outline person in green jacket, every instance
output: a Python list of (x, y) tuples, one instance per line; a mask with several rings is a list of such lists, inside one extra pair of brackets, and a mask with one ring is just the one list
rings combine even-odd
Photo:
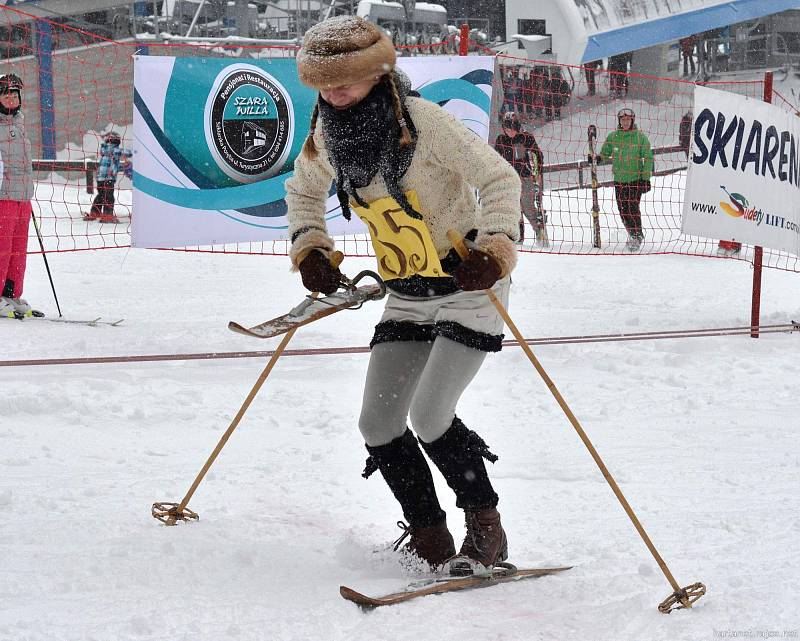
[(618, 128), (608, 135), (596, 159), (598, 163), (611, 160), (617, 204), (622, 221), (629, 235), (626, 247), (629, 251), (638, 251), (644, 238), (642, 227), (640, 204), (642, 195), (652, 190), (650, 180), (653, 169), (653, 155), (650, 142), (645, 134), (635, 125), (635, 112), (631, 109), (625, 108), (618, 111)]

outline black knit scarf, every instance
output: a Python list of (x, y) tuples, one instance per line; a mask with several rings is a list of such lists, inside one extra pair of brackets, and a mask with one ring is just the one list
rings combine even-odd
[[(336, 109), (319, 97), (319, 113), (323, 126), (323, 136), (330, 161), (336, 172), (337, 194), (345, 219), (350, 221), (351, 213), (348, 201), (350, 197), (362, 207), (368, 207), (355, 190), (368, 186), (378, 172), (383, 177), (389, 195), (393, 197), (408, 215), (417, 219), (422, 219), (421, 214), (413, 209), (399, 185), (399, 181), (410, 166), (416, 143), (416, 130), (404, 106), (404, 117), (412, 137), (412, 143), (402, 148), (399, 143), (400, 127), (395, 114), (389, 81), (384, 77), (365, 98), (355, 105), (343, 110)], [(408, 93), (410, 82), (405, 78), (396, 73), (395, 80), (402, 103)]]

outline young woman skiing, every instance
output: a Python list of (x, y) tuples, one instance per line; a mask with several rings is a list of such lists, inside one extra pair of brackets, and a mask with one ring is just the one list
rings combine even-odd
[[(364, 476), (379, 470), (407, 519), (405, 552), (438, 567), (448, 562), (451, 573), (481, 572), (507, 557), (507, 542), (497, 509), (498, 500), (482, 459), (497, 460), (480, 437), (454, 414), (459, 399), (489, 352), (500, 351), (503, 323), (483, 290), (489, 288), (507, 305), (520, 213), (520, 181), (514, 169), (485, 143), (439, 106), (411, 94), (409, 80), (395, 68), (395, 50), (381, 29), (360, 18), (349, 16), (327, 20), (306, 32), (297, 60), (300, 81), (319, 91), (308, 138), (286, 186), (292, 263), (307, 289), (329, 294), (337, 289), (343, 274), (329, 262), (335, 245), (325, 226), (325, 202), (333, 182), (346, 219), (354, 211), (367, 223), (381, 274), (389, 290), (383, 315), (374, 332), (359, 427), (369, 454)], [(457, 555), (423, 450), (442, 473), (464, 512), (467, 534)], [(445, 235), (452, 228), (472, 242), (468, 258), (461, 261)], [(409, 417), (418, 439), (407, 427)]]

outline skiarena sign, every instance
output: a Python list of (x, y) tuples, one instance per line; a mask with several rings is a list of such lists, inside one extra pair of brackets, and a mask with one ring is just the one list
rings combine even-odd
[[(134, 153), (132, 245), (139, 247), (175, 247), (285, 239), (287, 228), (284, 181), (293, 174), (295, 160), (307, 136), (317, 93), (299, 83), (294, 59), (248, 60), (138, 56), (134, 57)], [(441, 104), (484, 140), (488, 137), (494, 58), (489, 56), (447, 57), (400, 59), (398, 63), (422, 97)], [(355, 217), (348, 223), (342, 216), (334, 190), (326, 205), (326, 221), (331, 234), (366, 234), (366, 226)]]
[(682, 230), (686, 234), (747, 243), (800, 255), (800, 118), (766, 102), (698, 86), (695, 90), (693, 131), (683, 211)]

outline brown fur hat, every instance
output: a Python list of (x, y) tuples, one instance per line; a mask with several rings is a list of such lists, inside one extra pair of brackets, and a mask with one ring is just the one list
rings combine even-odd
[(352, 84), (387, 74), (394, 68), (396, 60), (395, 49), (390, 39), (378, 26), (357, 16), (341, 16), (326, 20), (309, 29), (304, 36), (302, 46), (297, 55), (297, 65), (300, 80), (306, 85), (317, 90)]

